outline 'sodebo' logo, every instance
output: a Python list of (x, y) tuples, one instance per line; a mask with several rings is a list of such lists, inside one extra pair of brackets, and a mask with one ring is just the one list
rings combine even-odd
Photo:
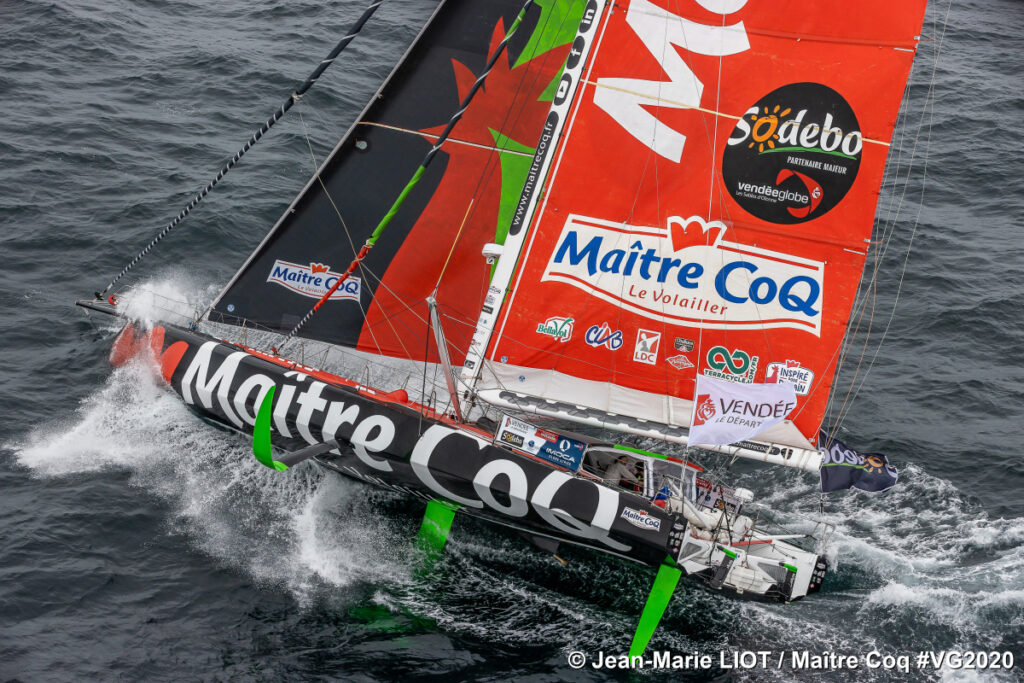
[(822, 262), (724, 240), (727, 227), (720, 221), (707, 222), (698, 216), (669, 218), (665, 227), (634, 226), (572, 214), (567, 219), (540, 281), (560, 281), (608, 302), (655, 321), (717, 329), (757, 329), (786, 328), (801, 329), (820, 337), (824, 266)]
[(860, 163), (863, 140), (856, 117), (851, 107), (838, 92), (822, 84), (808, 82), (790, 84), (770, 92), (749, 108), (740, 119), (727, 142), (722, 161), (722, 173), (726, 188), (741, 207), (758, 218), (775, 224), (795, 224), (811, 220), (825, 214), (841, 201), (854, 182)]
[[(330, 271), (328, 264), (312, 263), (305, 265), (300, 265), (281, 260), (276, 260), (266, 281), (273, 282), (301, 295), (320, 300), (335, 284), (342, 274)], [(350, 275), (332, 295), (329, 300), (358, 300), (361, 292), (361, 279)]]

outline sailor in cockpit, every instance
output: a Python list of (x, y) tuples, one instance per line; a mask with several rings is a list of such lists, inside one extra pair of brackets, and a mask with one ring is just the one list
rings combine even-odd
[(639, 479), (630, 468), (628, 464), (628, 456), (622, 455), (617, 460), (611, 464), (605, 472), (604, 479), (605, 483), (613, 485), (627, 487), (633, 484), (639, 484)]

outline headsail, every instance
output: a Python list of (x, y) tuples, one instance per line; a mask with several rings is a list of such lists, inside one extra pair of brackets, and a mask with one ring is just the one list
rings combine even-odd
[(885, 160), (923, 18), (925, 0), (899, 3), (873, 0), (846, 7), (806, 2), (631, 0), (606, 13), (573, 118), (560, 147), (503, 306), (492, 325), (483, 315), (474, 342), (485, 356), (468, 358), (463, 378), (480, 373), (477, 388), (483, 398), (523, 397), (666, 425), (667, 431), (690, 426), (695, 377), (702, 375), (741, 383), (789, 382), (799, 399), (791, 418), (764, 436), (774, 443), (812, 449), (823, 416), (869, 243)]
[[(508, 56), (501, 59), (463, 116), (439, 159), (432, 165), (356, 276), (333, 294), (324, 311), (302, 329), (301, 336), (402, 358), (423, 359), (428, 316), (425, 301), (445, 271), (436, 298), (444, 313), (466, 324), (446, 330), (455, 347), (463, 349), (486, 294), (490, 270), (479, 254), (484, 243), (502, 241), (541, 132), (559, 74), (583, 12), (584, 2), (568, 0), (535, 2), (509, 44)], [(326, 293), (389, 207), (456, 108), (495, 45), (521, 9), (523, 0), (449, 0), (443, 2), (378, 94), (349, 131), (320, 170), (212, 306), (211, 319), (287, 332)]]

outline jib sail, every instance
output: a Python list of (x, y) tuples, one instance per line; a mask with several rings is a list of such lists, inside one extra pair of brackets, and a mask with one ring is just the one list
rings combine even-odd
[[(446, 331), (455, 348), (464, 348), (486, 294), (491, 271), (480, 255), (483, 244), (503, 242), (563, 67), (586, 3), (580, 0), (535, 1), (498, 62), (433, 163), (355, 276), (343, 284), (300, 332), (300, 336), (403, 358), (423, 359), (429, 318), (424, 301), (445, 271), (436, 296), (440, 310), (454, 321)], [(523, 0), (446, 0), (438, 9), (377, 95), (267, 237), (216, 300), (209, 315), (212, 320), (288, 332), (331, 287), (401, 191), (520, 10)]]
[(690, 424), (695, 381), (701, 374), (738, 383), (787, 382), (794, 385), (799, 402), (790, 419), (765, 436), (775, 443), (810, 449), (818, 433), (870, 240), (879, 190), (895, 122), (920, 31), (926, 2), (873, 0), (843, 6), (809, 1), (709, 0), (629, 0), (606, 14), (570, 121), (514, 273), (494, 283), (505, 304), (493, 318), (483, 316), (474, 341), (484, 357), (470, 355), (463, 373), (485, 399), (512, 396), (634, 418), (684, 429)]

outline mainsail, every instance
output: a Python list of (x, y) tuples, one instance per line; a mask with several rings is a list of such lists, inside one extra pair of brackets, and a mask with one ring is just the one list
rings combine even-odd
[[(301, 336), (381, 354), (420, 360), (437, 360), (433, 352), (425, 354), (428, 317), (425, 299), (433, 293), (448, 319), (457, 322), (447, 329), (455, 362), (459, 365), (487, 290), (490, 271), (480, 254), (484, 244), (503, 242), (572, 42), (587, 3), (549, 0), (532, 4), (503, 56), (466, 110), (439, 157), (412, 192), (362, 267), (332, 295), (323, 312), (302, 327)], [(209, 319), (288, 333), (343, 272), (433, 143), (490, 54), (523, 6), (522, 0), (449, 0), (442, 2), (395, 70), (319, 171), (212, 305)]]
[(463, 376), (484, 400), (541, 412), (555, 404), (584, 417), (591, 409), (609, 418), (596, 421), (613, 427), (620, 418), (635, 425), (662, 425), (661, 436), (682, 441), (691, 422), (695, 379), (701, 375), (739, 383), (790, 382), (799, 401), (789, 419), (761, 436), (767, 441), (797, 448), (814, 448), (867, 254), (888, 149), (923, 20), (925, 0), (896, 3), (880, 0), (849, 4), (731, 0), (628, 0), (604, 14), (566, 134), (559, 146), (525, 240), (510, 240), (492, 286), (505, 303), (496, 315), (481, 314)]

